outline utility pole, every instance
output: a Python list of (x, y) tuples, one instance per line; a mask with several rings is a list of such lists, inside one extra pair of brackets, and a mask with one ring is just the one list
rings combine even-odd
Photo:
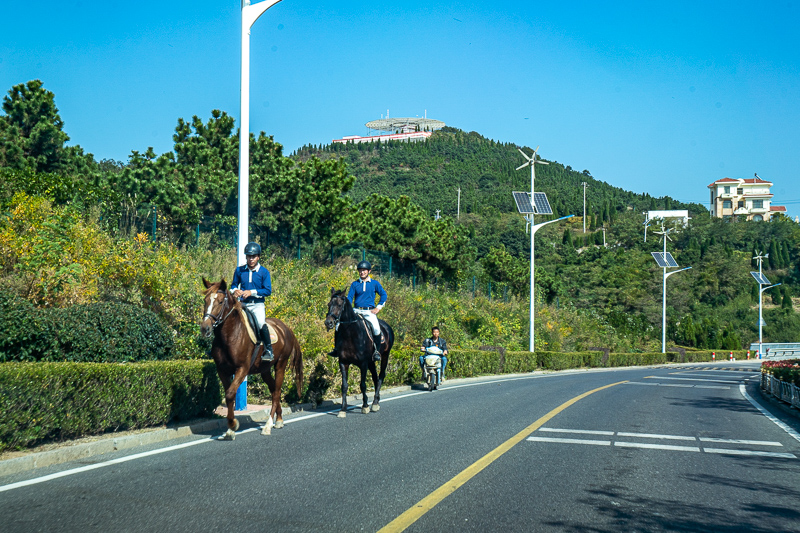
[(589, 185), (585, 182), (582, 182), (583, 190), (583, 233), (586, 233), (586, 187)]
[(457, 190), (458, 191), (457, 210), (457, 220), (461, 219), (460, 218), (460, 200), (461, 192), (460, 185)]

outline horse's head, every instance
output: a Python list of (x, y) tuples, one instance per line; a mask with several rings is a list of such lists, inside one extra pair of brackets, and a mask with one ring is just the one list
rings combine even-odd
[(206, 288), (204, 303), (204, 313), (201, 325), (201, 332), (206, 337), (211, 337), (215, 328), (225, 319), (226, 315), (233, 307), (234, 303), (232, 298), (227, 289), (227, 284), (224, 278), (220, 282), (213, 283), (203, 278), (203, 282)]
[(338, 291), (331, 287), (331, 297), (328, 303), (328, 312), (325, 318), (324, 323), (327, 330), (332, 330), (342, 318), (342, 314), (348, 302), (345, 291)]

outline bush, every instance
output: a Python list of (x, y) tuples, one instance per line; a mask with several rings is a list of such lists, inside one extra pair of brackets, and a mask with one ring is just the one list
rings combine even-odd
[(132, 305), (115, 303), (104, 303), (77, 305), (61, 309), (38, 309), (23, 299), (2, 293), (0, 300), (0, 361), (63, 361), (86, 362), (124, 362), (165, 359), (170, 358), (174, 341), (172, 333), (153, 312)]
[(178, 362), (150, 362), (131, 364), (71, 363), (0, 363), (0, 430), (0, 450), (19, 448), (49, 441), (56, 441), (103, 433), (109, 431), (141, 428), (212, 413), (222, 400), (222, 393), (214, 364), (207, 361), (182, 361)]

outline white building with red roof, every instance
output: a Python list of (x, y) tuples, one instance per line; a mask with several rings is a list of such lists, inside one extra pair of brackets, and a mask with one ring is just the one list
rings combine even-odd
[(710, 193), (711, 216), (719, 218), (730, 219), (734, 217), (749, 220), (769, 220), (774, 213), (786, 213), (785, 206), (771, 205), (773, 194), (769, 191), (773, 183), (762, 179), (757, 176), (755, 178), (745, 179), (734, 179), (726, 177), (718, 180), (709, 185)]

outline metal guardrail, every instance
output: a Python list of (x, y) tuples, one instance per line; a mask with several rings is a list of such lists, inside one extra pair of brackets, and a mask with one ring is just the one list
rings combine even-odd
[(800, 388), (791, 383), (784, 382), (767, 373), (762, 373), (761, 378), (761, 388), (771, 394), (778, 399), (789, 404), (793, 407), (800, 409)]
[[(800, 343), (762, 343), (761, 345), (764, 351), (762, 357), (771, 359), (793, 357), (800, 357)], [(759, 343), (755, 342), (750, 344), (750, 350), (756, 353), (759, 349)]]

